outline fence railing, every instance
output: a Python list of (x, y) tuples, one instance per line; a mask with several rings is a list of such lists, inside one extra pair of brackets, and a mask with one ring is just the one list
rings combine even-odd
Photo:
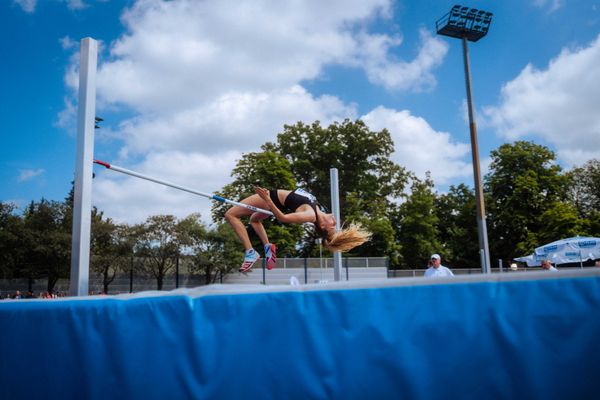
[[(388, 269), (388, 278), (392, 278), (415, 277), (424, 276), (426, 269)], [(502, 270), (499, 268), (492, 268), (491, 271), (492, 274), (501, 273), (516, 273), (536, 271), (542, 269), (539, 267), (528, 267), (524, 268), (520, 268), (516, 270), (512, 270), (509, 268), (503, 268)], [(473, 275), (482, 274), (481, 268), (451, 268), (451, 271), (456, 275)]]
[[(278, 268), (304, 268), (305, 266), (308, 268), (333, 268), (333, 258), (284, 258), (278, 260)], [(376, 267), (378, 268), (383, 267), (388, 268), (389, 260), (387, 257), (342, 257), (342, 267), (352, 268), (357, 267), (363, 268)]]
[[(273, 276), (268, 280), (263, 275), (261, 265), (255, 265), (253, 274), (259, 278), (256, 282), (278, 283), (282, 278), (273, 279), (280, 270), (284, 275), (287, 270), (291, 274), (298, 274), (301, 283), (312, 283), (315, 279), (333, 281), (333, 258), (280, 258), (276, 269), (268, 272)], [(349, 280), (368, 273), (364, 271), (352, 273), (352, 269), (373, 269), (369, 276), (381, 276), (381, 269), (385, 269), (387, 278), (406, 278), (423, 276), (426, 269), (389, 269), (389, 259), (385, 257), (342, 257), (342, 280)], [(147, 273), (124, 271), (117, 274), (108, 289), (111, 294), (137, 292), (157, 289), (156, 279)], [(9, 295), (13, 295), (18, 290), (23, 294), (30, 289), (37, 296), (40, 292), (45, 293), (47, 289), (47, 278), (31, 280), (27, 279), (0, 279), (0, 298), (5, 298)], [(170, 290), (180, 287), (194, 287), (201, 286), (206, 284), (203, 276), (190, 273), (186, 262), (181, 262), (178, 276), (174, 272), (166, 275), (163, 280), (163, 290)], [(97, 294), (103, 291), (102, 278), (90, 271), (89, 290), (91, 294)], [(483, 273), (480, 268), (451, 268), (455, 275), (474, 275)], [(516, 270), (492, 268), (491, 273), (516, 273), (539, 270), (539, 267), (527, 267)], [(54, 288), (55, 292), (68, 292), (69, 286), (69, 279), (59, 279)], [(221, 283), (237, 283), (244, 279), (238, 279), (238, 271), (233, 271)], [(299, 269), (307, 272), (295, 273)]]
[[(109, 288), (109, 293), (126, 293), (157, 289), (156, 279), (148, 273), (143, 273), (136, 267), (141, 260), (136, 258), (131, 261), (132, 272), (127, 270), (117, 273)], [(182, 257), (179, 264), (179, 273), (172, 272), (164, 276), (163, 283), (163, 290), (170, 290), (180, 287), (196, 287), (206, 284), (204, 276), (190, 272), (189, 261)], [(47, 289), (47, 278), (31, 280), (26, 279), (0, 279), (0, 297), (4, 298), (18, 290), (24, 294), (28, 291), (34, 292), (36, 296), (40, 293), (45, 293)], [(281, 269), (287, 270), (300, 268), (309, 270), (321, 269), (326, 272), (332, 270), (333, 264), (333, 258), (279, 258), (276, 270)], [(388, 257), (342, 257), (342, 267), (347, 270), (351, 268), (388, 268)], [(89, 294), (97, 294), (103, 291), (102, 277), (90, 270), (89, 285)], [(69, 289), (69, 279), (59, 279), (55, 286), (53, 291), (66, 293)], [(261, 274), (262, 265), (260, 263), (254, 267), (254, 274)], [(239, 273), (235, 270), (227, 276), (234, 276)], [(229, 279), (224, 279), (222, 283), (227, 283)], [(344, 277), (349, 274), (345, 271)]]

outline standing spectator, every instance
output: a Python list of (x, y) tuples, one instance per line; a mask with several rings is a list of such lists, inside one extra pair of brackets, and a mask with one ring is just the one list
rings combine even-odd
[(595, 263), (596, 268), (597, 267), (600, 267), (600, 260), (597, 260)]
[(551, 264), (550, 260), (546, 259), (542, 261), (541, 265), (542, 269), (552, 271), (557, 271), (557, 269)]
[(433, 254), (430, 259), (429, 268), (425, 272), (425, 277), (450, 277), (454, 275), (450, 269), (442, 265), (441, 264), (441, 258), (439, 254)]

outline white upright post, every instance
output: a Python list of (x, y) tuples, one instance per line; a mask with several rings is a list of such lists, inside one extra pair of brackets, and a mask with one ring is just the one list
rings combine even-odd
[(75, 170), (73, 220), (70, 285), (69, 294), (73, 296), (88, 296), (91, 222), (93, 158), (95, 115), (96, 88), (97, 52), (97, 41), (91, 38), (83, 38), (80, 43), (80, 68), (78, 118), (76, 163)]
[[(336, 231), (339, 231), (341, 227), (340, 222), (339, 190), (338, 176), (338, 172), (337, 168), (331, 168), (330, 171), (331, 199), (331, 206), (332, 212), (335, 217), (336, 221)], [(342, 261), (341, 252), (338, 251), (333, 253), (333, 261), (334, 281), (340, 281), (342, 274)]]

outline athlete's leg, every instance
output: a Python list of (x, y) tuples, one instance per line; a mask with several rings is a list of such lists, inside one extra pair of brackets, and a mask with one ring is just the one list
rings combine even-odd
[(266, 263), (267, 269), (270, 270), (276, 266), (276, 245), (269, 243), (268, 237), (265, 229), (261, 221), (267, 217), (267, 215), (257, 212), (251, 215), (250, 221), (253, 228), (259, 237), (263, 244)]
[[(247, 216), (253, 214), (253, 211), (240, 206), (234, 206), (225, 213), (225, 217), (227, 221), (232, 227), (244, 247), (244, 250), (248, 250), (252, 248), (251, 242), (247, 233), (245, 225), (241, 220), (241, 217)], [(242, 203), (254, 206), (259, 208), (268, 209), (268, 204), (256, 194), (254, 194), (241, 201)]]
[(256, 212), (251, 215), (250, 220), (251, 225), (256, 233), (260, 239), (263, 245), (269, 243), (267, 234), (265, 229), (261, 221), (269, 216), (260, 212)]

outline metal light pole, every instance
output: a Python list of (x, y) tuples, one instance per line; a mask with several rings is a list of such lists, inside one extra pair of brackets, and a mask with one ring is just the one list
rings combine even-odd
[(449, 12), (436, 22), (436, 29), (438, 34), (461, 39), (462, 43), (468, 108), (469, 122), (476, 201), (479, 245), (483, 274), (491, 274), (491, 269), (484, 202), (479, 158), (477, 134), (473, 102), (468, 46), (467, 41), (476, 42), (487, 34), (492, 18), (492, 13), (463, 6), (455, 5)]

